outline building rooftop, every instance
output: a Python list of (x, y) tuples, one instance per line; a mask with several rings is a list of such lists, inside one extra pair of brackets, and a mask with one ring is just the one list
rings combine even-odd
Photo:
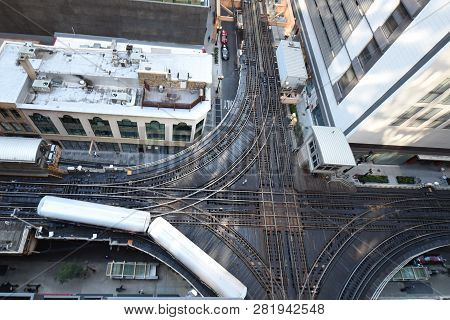
[(0, 223), (0, 254), (21, 254), (24, 252), (26, 243), (27, 242), (30, 228), (20, 221), (10, 220), (2, 220)]
[(324, 164), (331, 165), (351, 166), (355, 166), (356, 164), (353, 154), (345, 136), (342, 131), (338, 128), (334, 127), (318, 126), (312, 126), (312, 130), (321, 153)]
[[(0, 49), (0, 102), (17, 103), (23, 109), (54, 110), (76, 112), (86, 112), (82, 109), (87, 109), (94, 113), (117, 113), (141, 116), (158, 116), (158, 108), (141, 108), (143, 84), (140, 74), (144, 74), (143, 78), (153, 75), (162, 82), (198, 82), (207, 85), (212, 83), (212, 56), (198, 50), (145, 45), (110, 42), (102, 41), (65, 38), (55, 42), (54, 46), (35, 45), (30, 43), (12, 42), (5, 42)], [(26, 55), (37, 74), (37, 80), (33, 81), (29, 80), (24, 68), (16, 62), (20, 55)], [(191, 88), (177, 95), (187, 101), (192, 101), (198, 98), (198, 89), (195, 94), (197, 98), (191, 99), (193, 94)], [(204, 91), (205, 100), (209, 100), (210, 88)], [(165, 100), (156, 94), (151, 95), (161, 101)]]
[[(299, 42), (288, 41), (286, 40), (281, 40), (278, 47), (276, 51), (277, 62), (279, 67), (280, 74), (280, 78), (282, 81), (289, 80), (289, 82), (292, 82), (291, 85), (295, 86), (299, 84), (304, 85), (308, 77), (302, 50)], [(290, 81), (289, 78), (293, 78)]]

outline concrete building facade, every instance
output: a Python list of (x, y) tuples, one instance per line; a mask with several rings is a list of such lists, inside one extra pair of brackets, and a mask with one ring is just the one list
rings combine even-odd
[(311, 69), (314, 74), (317, 98), (311, 108), (320, 107), (327, 125), (339, 127), (343, 131), (354, 150), (394, 150), (416, 154), (424, 153), (447, 154), (450, 148), (450, 48), (449, 43), (450, 21), (450, 3), (445, 0), (394, 0), (390, 1), (374, 0), (292, 0), (292, 6), (302, 33), (302, 40), (308, 56)]
[(0, 49), (0, 86), (4, 89), (0, 93), (0, 133), (7, 135), (38, 135), (67, 149), (130, 152), (143, 151), (161, 146), (187, 146), (202, 135), (206, 117), (211, 105), (212, 57), (200, 50), (139, 45), (101, 41), (59, 39), (54, 46), (35, 45), (28, 43), (5, 42)]

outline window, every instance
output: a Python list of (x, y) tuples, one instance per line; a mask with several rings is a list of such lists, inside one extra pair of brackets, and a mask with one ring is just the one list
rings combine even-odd
[(20, 114), (17, 110), (11, 109), (10, 111), (13, 116), (17, 119), (21, 119), (22, 118)]
[(315, 142), (313, 139), (310, 143), (309, 141), (309, 145), (310, 153), (312, 154), (314, 153), (316, 149)]
[(1, 123), (0, 124), (1, 128), (5, 131), (13, 131), (13, 130), (12, 126), (8, 123), (7, 122), (3, 122)]
[(75, 135), (86, 136), (86, 133), (82, 125), (80, 120), (67, 115), (64, 115), (60, 120), (69, 135)]
[(342, 97), (345, 97), (356, 84), (357, 83), (357, 79), (354, 71), (352, 67), (350, 67), (342, 76), (338, 81), (338, 86), (341, 93)]
[(127, 119), (123, 119), (125, 120), (119, 121), (117, 122), (122, 139), (123, 138), (137, 138), (139, 137), (137, 125), (137, 122), (133, 122)]
[(29, 125), (24, 123), (22, 124), (26, 132), (34, 132), (33, 128)]
[(443, 124), (449, 120), (450, 120), (450, 112), (449, 112), (445, 114), (444, 115), (439, 117), (434, 120), (428, 125), (426, 126), (429, 128), (436, 128)]
[(391, 15), (382, 26), (382, 30), (388, 40), (391, 36), (397, 29), (400, 26), (407, 20), (411, 20), (406, 9), (405, 8), (402, 3), (400, 3), (397, 8), (393, 11)]
[(438, 113), (443, 109), (440, 108), (433, 108), (427, 111), (416, 119), (410, 124), (408, 125), (411, 127), (417, 127), (421, 125), (432, 118), (432, 117)]
[(391, 126), (399, 126), (408, 120), (412, 117), (419, 112), (425, 108), (421, 107), (415, 107), (416, 106), (409, 108), (409, 109), (398, 117), (397, 120), (396, 120), (389, 125)]
[(98, 117), (94, 117), (94, 118), (89, 120), (91, 126), (93, 131), (94, 131), (95, 136), (106, 137), (112, 137), (113, 135), (108, 121), (102, 119)]
[(122, 143), (121, 145), (123, 153), (124, 152), (138, 152), (138, 146), (140, 145), (136, 144), (128, 144)]
[(150, 123), (146, 123), (146, 131), (147, 139), (161, 140), (165, 140), (165, 125), (161, 124), (157, 121), (151, 121)]
[(189, 142), (190, 140), (191, 133), (192, 129), (192, 126), (188, 126), (187, 124), (182, 122), (177, 125), (173, 125), (173, 141), (184, 141)]
[(377, 59), (381, 56), (381, 52), (378, 46), (378, 45), (374, 39), (372, 39), (363, 50), (358, 57), (359, 60), (364, 71), (366, 72), (373, 66)]
[(90, 142), (84, 141), (76, 141), (64, 140), (60, 140), (61, 143), (65, 149), (74, 150), (89, 150), (90, 146)]
[(97, 142), (97, 147), (99, 151), (109, 151), (120, 152), (119, 144), (115, 143)]
[(200, 122), (196, 124), (196, 126), (194, 138), (195, 139), (201, 135), (202, 133), (204, 120), (201, 120)]
[(6, 109), (0, 109), (0, 114), (1, 114), (3, 118), (10, 118), (10, 116)]
[(419, 99), (419, 103), (430, 103), (433, 101), (450, 88), (450, 78), (448, 78), (445, 80), (428, 93), (420, 100)]
[(24, 130), (21, 124), (17, 123), (11, 123), (11, 125), (14, 129), (15, 131), (20, 132), (20, 131), (24, 131)]
[(34, 113), (30, 118), (42, 134), (59, 134), (59, 132), (54, 125), (50, 118), (46, 116), (44, 116), (38, 113)]

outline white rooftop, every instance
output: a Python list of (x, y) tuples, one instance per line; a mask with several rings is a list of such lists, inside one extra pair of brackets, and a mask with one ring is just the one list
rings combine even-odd
[(306, 81), (308, 77), (303, 54), (301, 47), (299, 42), (288, 41), (286, 40), (281, 40), (277, 49), (276, 52), (277, 61), (279, 69), (281, 82), (288, 78), (293, 78), (297, 79), (300, 83)]
[(342, 131), (338, 128), (334, 127), (318, 126), (311, 126), (312, 130), (322, 156), (323, 163), (327, 165), (356, 166), (356, 163), (354, 157), (348, 142), (345, 136)]
[[(117, 55), (119, 60), (129, 58), (127, 63), (113, 63), (113, 53), (111, 47), (91, 48), (93, 40), (84, 40), (86, 48), (82, 47), (80, 43), (81, 39), (64, 39), (64, 41), (57, 41), (55, 46), (33, 45), (37, 52), (36, 56), (30, 56), (29, 60), (37, 71), (39, 78), (45, 78), (62, 83), (62, 87), (66, 87), (67, 94), (70, 95), (78, 90), (68, 90), (72, 85), (85, 78), (91, 82), (93, 86), (116, 88), (139, 88), (138, 70), (145, 70), (151, 72), (170, 72), (172, 78), (179, 76), (180, 79), (185, 79), (189, 73), (189, 80), (203, 82), (208, 84), (212, 83), (212, 56), (197, 50), (145, 45), (133, 45), (133, 52), (130, 57), (125, 50), (126, 43), (117, 44)], [(18, 100), (27, 82), (27, 75), (21, 66), (16, 63), (25, 43), (5, 41), (0, 48), (0, 102), (14, 103)], [(58, 90), (55, 94), (55, 100), (65, 100), (60, 96), (64, 90)], [(70, 40), (76, 41), (75, 50), (71, 45)], [(46, 96), (45, 100), (53, 100)], [(51, 96), (53, 92), (46, 94)], [(97, 103), (93, 101), (89, 103)]]
[(28, 138), (6, 137), (0, 137), (0, 162), (35, 162), (38, 150), (41, 143), (43, 139)]

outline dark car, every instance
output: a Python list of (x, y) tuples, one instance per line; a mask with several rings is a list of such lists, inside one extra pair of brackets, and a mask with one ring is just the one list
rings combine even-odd
[(225, 60), (229, 60), (229, 51), (227, 47), (226, 46), (222, 46), (221, 55), (222, 55), (222, 59)]
[(224, 46), (225, 45), (228, 43), (227, 35), (228, 37), (228, 32), (224, 30), (222, 30), (221, 33), (221, 42)]
[(419, 256), (416, 260), (419, 264), (423, 265), (442, 264), (443, 264), (447, 261), (441, 256)]

